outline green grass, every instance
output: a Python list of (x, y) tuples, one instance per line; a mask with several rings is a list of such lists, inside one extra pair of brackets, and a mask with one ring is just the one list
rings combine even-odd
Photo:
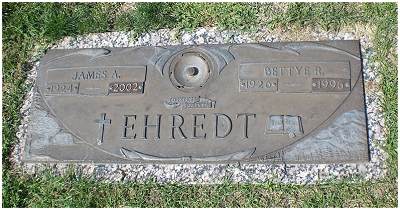
[(372, 21), (376, 22), (377, 29), (373, 40), (377, 54), (374, 58), (374, 60), (380, 63), (379, 74), (383, 77), (380, 86), (384, 94), (383, 101), (381, 101), (381, 107), (382, 105), (386, 126), (388, 130), (387, 145), (386, 150), (389, 154), (389, 165), (391, 169), (392, 176), (397, 177), (398, 170), (397, 165), (398, 158), (397, 154), (398, 136), (398, 130), (397, 119), (398, 113), (397, 106), (398, 108), (397, 100), (398, 102), (397, 94), (398, 90), (397, 65), (397, 57), (396, 48), (397, 36), (396, 35), (398, 26), (397, 23), (397, 8), (392, 7), (390, 4), (386, 4), (380, 7), (366, 5), (367, 11), (369, 12), (368, 16)]
[(369, 206), (381, 207), (395, 205), (395, 197), (391, 196), (395, 190), (393, 184), (386, 182), (379, 183), (379, 188), (365, 182), (353, 184), (349, 184), (344, 181), (321, 186), (280, 185), (269, 183), (255, 185), (251, 184), (233, 184), (228, 182), (217, 185), (198, 185), (158, 184), (152, 181), (141, 184), (133, 182), (123, 183), (113, 183), (97, 182), (91, 179), (81, 178), (71, 173), (65, 176), (54, 176), (46, 172), (45, 174), (35, 178), (24, 176), (19, 178), (13, 189), (19, 192), (14, 194), (21, 197), (12, 196), (9, 202), (17, 206), (36, 207), (122, 207), (130, 206), (141, 207), (224, 207), (263, 207), (267, 206), (274, 207), (335, 207), (350, 206), (354, 207)]
[(243, 30), (253, 28), (257, 21), (257, 7), (254, 5), (234, 3), (228, 3), (224, 4), (218, 3), (194, 3), (190, 4), (184, 3), (153, 3), (151, 4), (141, 4), (134, 10), (119, 15), (116, 19), (116, 29), (121, 30), (132, 30), (138, 33), (140, 33), (161, 28), (174, 28), (190, 30), (197, 27), (214, 25), (226, 29), (239, 29)]
[[(286, 3), (282, 4), (206, 3), (142, 3), (133, 5), (133, 9), (126, 9), (128, 4), (114, 3), (3, 3), (3, 142), (2, 146), (3, 176), (3, 207), (122, 207), (126, 206), (149, 207), (278, 207), (394, 207), (398, 205), (397, 194), (397, 58), (396, 48), (397, 36), (397, 5), (393, 3), (367, 3), (363, 4), (345, 3)], [(318, 27), (328, 30), (338, 30), (345, 26), (351, 26), (358, 23), (365, 24), (375, 29), (373, 42), (376, 55), (373, 59), (380, 64), (379, 72), (383, 78), (380, 85), (385, 94), (381, 104), (383, 109), (388, 133), (386, 150), (389, 155), (390, 174), (384, 179), (374, 182), (368, 181), (352, 183), (344, 182), (303, 186), (266, 183), (258, 185), (225, 183), (220, 185), (196, 185), (160, 184), (150, 181), (141, 184), (133, 182), (121, 183), (106, 183), (80, 177), (71, 173), (65, 176), (57, 176), (46, 173), (40, 176), (23, 175), (18, 169), (13, 169), (8, 158), (12, 147), (16, 140), (15, 134), (20, 123), (20, 110), (24, 95), (29, 87), (25, 86), (26, 73), (30, 66), (30, 57), (48, 44), (68, 35), (73, 35), (120, 30), (133, 30), (136, 34), (161, 28), (174, 28), (190, 30), (202, 26), (217, 26), (222, 29), (252, 31), (259, 27), (280, 28), (287, 30), (296, 30), (303, 27)]]

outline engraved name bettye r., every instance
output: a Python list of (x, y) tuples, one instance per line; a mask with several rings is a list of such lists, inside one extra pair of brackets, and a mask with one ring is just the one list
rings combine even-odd
[(324, 76), (324, 72), (322, 71), (322, 67), (318, 65), (267, 65), (264, 70), (265, 70), (265, 75), (268, 76), (288, 76), (292, 77), (309, 76)]
[(240, 64), (239, 73), (239, 79), (250, 79), (273, 78), (297, 78), (301, 79), (312, 78), (322, 78), (326, 77), (339, 78), (350, 78), (350, 65), (349, 61), (278, 61), (274, 62), (262, 63), (246, 63)]

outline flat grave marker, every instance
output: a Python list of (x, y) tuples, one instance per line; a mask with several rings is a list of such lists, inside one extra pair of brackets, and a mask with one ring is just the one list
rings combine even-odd
[(336, 163), (367, 162), (369, 157), (360, 45), (358, 41), (324, 41), (320, 42), (297, 42), (178, 46), (60, 50), (49, 50), (41, 60), (36, 85), (35, 106), (31, 117), (33, 122), (29, 129), (30, 137), (26, 142), (23, 162), (83, 162), (106, 163), (213, 163), (238, 162), (273, 163)]

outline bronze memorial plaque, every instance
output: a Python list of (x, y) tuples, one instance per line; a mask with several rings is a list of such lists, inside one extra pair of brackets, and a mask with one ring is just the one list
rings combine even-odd
[(276, 163), (335, 163), (368, 161), (369, 157), (361, 59), (359, 41), (324, 41), (320, 42), (267, 43), (183, 46), (85, 49), (69, 50), (49, 50), (40, 62), (29, 131), (30, 136), (25, 145), (23, 160), (27, 162), (42, 162), (147, 163), (214, 163), (237, 162)]

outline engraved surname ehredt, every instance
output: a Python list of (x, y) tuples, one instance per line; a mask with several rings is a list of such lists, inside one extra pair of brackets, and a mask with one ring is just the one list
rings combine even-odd
[[(231, 134), (234, 128), (234, 124), (242, 130), (241, 133), (243, 139), (251, 138), (250, 136), (252, 129), (249, 125), (256, 119), (256, 113), (239, 113), (234, 117), (221, 113), (214, 113), (210, 115), (201, 113), (186, 115), (186, 116), (179, 114), (171, 114), (166, 116), (161, 114), (149, 115), (145, 114), (139, 120), (136, 114), (123, 115), (122, 132), (121, 140), (130, 140), (139, 139), (146, 140), (151, 139), (158, 140), (164, 137), (170, 139), (201, 139), (212, 138), (221, 139), (225, 138)], [(163, 124), (168, 124), (169, 129), (165, 130), (162, 130)], [(207, 123), (212, 123), (211, 127), (207, 126)], [(207, 128), (211, 129), (213, 130), (207, 130)]]

